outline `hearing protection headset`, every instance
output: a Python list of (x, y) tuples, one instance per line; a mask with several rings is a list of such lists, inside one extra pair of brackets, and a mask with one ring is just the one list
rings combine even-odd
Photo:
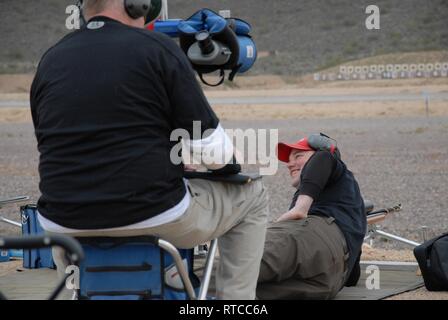
[[(124, 7), (127, 14), (133, 19), (137, 19), (142, 17), (146, 18), (150, 11), (151, 7), (151, 0), (124, 0)], [(82, 10), (83, 0), (79, 0), (77, 6), (79, 7), (80, 11), (81, 20), (85, 23), (85, 20), (82, 14)]]
[(317, 151), (329, 151), (331, 154), (340, 159), (341, 156), (339, 150), (337, 146), (337, 141), (334, 139), (322, 133), (318, 133), (320, 134), (312, 134), (307, 137), (307, 141), (309, 146), (313, 149)]
[(125, 0), (124, 3), (125, 9), (127, 13), (132, 19), (136, 19), (147, 16), (150, 10), (151, 6), (151, 0)]

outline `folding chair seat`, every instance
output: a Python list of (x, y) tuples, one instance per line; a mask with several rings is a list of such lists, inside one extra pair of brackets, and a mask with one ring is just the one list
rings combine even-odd
[[(199, 281), (193, 272), (193, 249), (186, 249), (178, 250), (166, 241), (151, 236), (116, 238), (95, 237), (91, 238), (77, 238), (84, 250), (85, 258), (79, 267), (80, 277), (78, 299), (101, 300), (137, 300), (162, 299), (177, 300), (194, 299), (197, 293), (193, 291), (199, 287)], [(177, 251), (180, 255), (177, 260), (174, 256)], [(185, 279), (182, 278), (182, 267), (185, 272)]]

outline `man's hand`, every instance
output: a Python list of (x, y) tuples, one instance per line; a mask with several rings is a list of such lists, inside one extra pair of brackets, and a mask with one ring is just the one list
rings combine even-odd
[(305, 213), (298, 211), (295, 207), (283, 214), (276, 220), (274, 221), (277, 222), (289, 220), (298, 220), (303, 219), (307, 217), (307, 212)]

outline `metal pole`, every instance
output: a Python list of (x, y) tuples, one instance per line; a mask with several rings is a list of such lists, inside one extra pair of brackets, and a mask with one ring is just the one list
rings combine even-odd
[(374, 230), (374, 234), (375, 233), (386, 238), (387, 238), (401, 242), (415, 247), (420, 245), (420, 243), (410, 240), (404, 238), (388, 233), (381, 230)]
[(206, 300), (206, 297), (212, 273), (213, 267), (214, 258), (216, 254), (217, 246), (217, 239), (215, 239), (211, 241), (209, 252), (207, 256), (203, 277), (199, 293), (198, 300)]
[(422, 226), (420, 229), (421, 237), (423, 242), (426, 242), (428, 239), (428, 233), (429, 227), (427, 226)]
[[(19, 196), (13, 198), (0, 200), (0, 210), (4, 205), (16, 203), (29, 200), (30, 198), (27, 196)], [(20, 228), (22, 227), (22, 224), (12, 220), (0, 216), (0, 221), (13, 225)]]
[(191, 282), (187, 271), (182, 261), (182, 258), (179, 253), (176, 247), (170, 243), (164, 240), (160, 239), (158, 241), (158, 245), (172, 256), (175, 261), (177, 269), (180, 275), (188, 295), (189, 295), (190, 299), (196, 299), (196, 295)]
[(429, 93), (425, 91), (422, 92), (424, 98), (425, 104), (425, 111), (426, 117), (429, 117)]
[(16, 197), (8, 199), (4, 199), (0, 200), (0, 208), (5, 205), (9, 204), (16, 203), (29, 200), (29, 197), (27, 196), (18, 196), (20, 197)]
[(162, 11), (161, 20), (163, 21), (168, 20), (168, 0), (162, 0)]
[(20, 228), (22, 227), (22, 224), (12, 220), (10, 220), (1, 216), (0, 217), (0, 221), (2, 221), (9, 224), (13, 225)]

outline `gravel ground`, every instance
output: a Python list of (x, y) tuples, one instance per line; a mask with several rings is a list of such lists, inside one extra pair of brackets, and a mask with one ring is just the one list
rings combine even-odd
[[(448, 215), (446, 211), (448, 204), (448, 150), (446, 146), (448, 139), (448, 117), (401, 117), (400, 118), (348, 119), (325, 119), (258, 121), (224, 121), (225, 128), (245, 128), (266, 129), (279, 128), (279, 140), (294, 141), (306, 133), (323, 131), (337, 139), (345, 162), (354, 173), (360, 185), (364, 197), (373, 201), (377, 207), (388, 207), (401, 203), (403, 210), (390, 216), (384, 224), (384, 229), (417, 241), (421, 240), (420, 227), (424, 225), (429, 227), (429, 237), (448, 231)], [(39, 195), (37, 170), (38, 160), (32, 123), (0, 123), (0, 198), (12, 197), (18, 195), (29, 195), (32, 203), (36, 201)], [(272, 219), (286, 210), (294, 190), (289, 185), (289, 179), (286, 168), (280, 164), (277, 175), (263, 178), (269, 190)], [(18, 206), (9, 206), (2, 209), (2, 215), (18, 221)], [(375, 245), (387, 248), (406, 248), (394, 241), (376, 241)], [(0, 222), (0, 234), (17, 234), (18, 230)], [(246, 170), (252, 171), (257, 168), (246, 165)]]

